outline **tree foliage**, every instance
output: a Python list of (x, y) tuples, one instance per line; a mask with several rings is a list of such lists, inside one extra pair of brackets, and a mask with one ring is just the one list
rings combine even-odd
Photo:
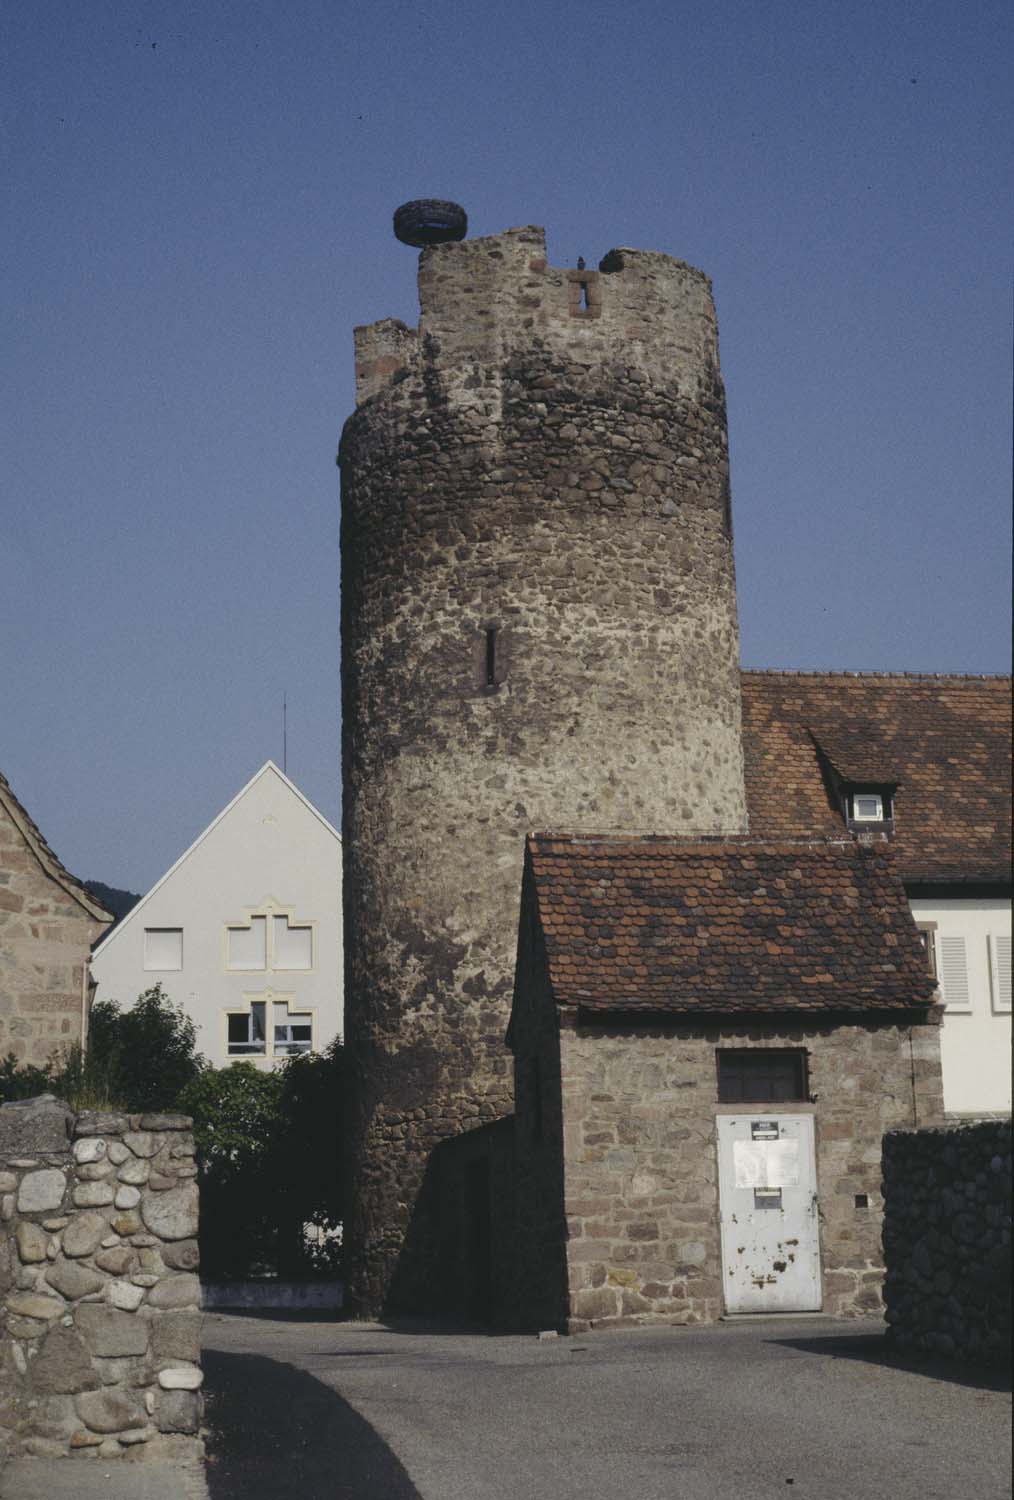
[(140, 1112), (174, 1108), (181, 1092), (207, 1065), (196, 1049), (196, 1025), (164, 992), (160, 983), (142, 993), (130, 1010), (122, 1011), (114, 1001), (100, 1001), (93, 1006), (89, 1023), (88, 1064), (96, 1078), (105, 1078), (110, 1098), (120, 1101), (125, 1108)]

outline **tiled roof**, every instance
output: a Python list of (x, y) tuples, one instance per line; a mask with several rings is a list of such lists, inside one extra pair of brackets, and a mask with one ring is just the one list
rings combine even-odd
[(842, 813), (831, 801), (815, 745), (845, 782), (895, 783), (893, 846), (903, 878), (909, 881), (1001, 881), (1010, 879), (1011, 821), (1011, 685), (1010, 678), (872, 674), (745, 672), (743, 676), (743, 732), (750, 833), (767, 838), (841, 835)]
[(67, 870), (49, 845), (35, 822), (16, 796), (5, 776), (0, 772), (0, 802), (46, 873), (97, 920), (109, 923), (113, 921), (112, 917), (78, 879)]
[(594, 838), (532, 834), (527, 845), (527, 875), (545, 940), (550, 982), (557, 1003), (591, 1009), (667, 1012), (845, 1011), (882, 1012), (930, 1004), (933, 987), (904, 891), (887, 846), (854, 843), (763, 843), (747, 838), (688, 841), (656, 838)]

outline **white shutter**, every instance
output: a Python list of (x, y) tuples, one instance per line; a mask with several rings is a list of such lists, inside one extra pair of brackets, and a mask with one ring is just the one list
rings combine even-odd
[(251, 970), (263, 970), (266, 966), (266, 918), (262, 916), (252, 918), (249, 926), (243, 927), (237, 926), (227, 928), (227, 965), (228, 969)]
[(947, 1012), (969, 1013), (972, 1009), (967, 963), (965, 935), (938, 933), (940, 968), (940, 984)]
[(144, 970), (149, 971), (182, 971), (182, 942), (183, 936), (182, 929), (172, 928), (145, 928), (144, 933)]
[(989, 940), (992, 1011), (998, 1014), (1009, 1014), (1011, 1010), (1012, 988), (1011, 970), (1012, 954), (1012, 940), (1010, 934), (989, 934)]
[(274, 920), (273, 943), (273, 968), (277, 970), (308, 970), (312, 968), (312, 928), (308, 926), (290, 926), (287, 916), (276, 916)]

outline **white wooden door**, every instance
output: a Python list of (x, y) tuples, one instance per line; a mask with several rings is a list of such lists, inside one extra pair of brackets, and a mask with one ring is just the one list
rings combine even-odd
[(808, 1115), (771, 1115), (762, 1107), (755, 1113), (717, 1116), (723, 1280), (726, 1312), (735, 1313), (814, 1311), (821, 1308), (819, 1238), (813, 1119)]

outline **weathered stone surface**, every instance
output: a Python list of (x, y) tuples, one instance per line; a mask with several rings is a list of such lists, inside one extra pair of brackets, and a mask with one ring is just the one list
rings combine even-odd
[(106, 1141), (99, 1137), (82, 1137), (74, 1141), (73, 1153), (75, 1161), (80, 1164), (99, 1162), (106, 1158), (108, 1147)]
[(150, 1172), (150, 1166), (147, 1160), (132, 1157), (128, 1157), (119, 1168), (117, 1175), (120, 1182), (124, 1184), (140, 1186), (147, 1182)]
[(42, 1342), (38, 1354), (31, 1364), (32, 1389), (38, 1394), (55, 1393), (73, 1394), (98, 1388), (100, 1384), (99, 1377), (92, 1364), (87, 1350), (78, 1332), (61, 1324), (52, 1326)]
[(136, 1264), (136, 1255), (132, 1248), (123, 1244), (100, 1250), (95, 1256), (95, 1265), (115, 1276), (121, 1276), (129, 1273)]
[(122, 1445), (129, 1446), (140, 1444), (151, 1440), (156, 1434), (155, 1428), (149, 1426), (118, 1433), (118, 1440)]
[[(45, 1213), (61, 1208), (67, 1184), (65, 1173), (53, 1167), (29, 1172), (22, 1178), (17, 1197), (17, 1208), (20, 1213)], [(0, 1109), (0, 1115), (7, 1109), (16, 1106), (6, 1105)]]
[(31, 1221), (25, 1220), (18, 1224), (15, 1234), (18, 1253), (22, 1262), (27, 1264), (45, 1261), (50, 1237), (40, 1226)]
[(123, 1142), (136, 1157), (147, 1158), (154, 1156), (161, 1147), (161, 1141), (149, 1133), (132, 1130), (123, 1135)]
[(62, 1248), (65, 1256), (77, 1258), (90, 1254), (97, 1248), (108, 1231), (109, 1226), (107, 1221), (99, 1212), (82, 1212), (69, 1223), (62, 1236)]
[(198, 1225), (199, 1202), (197, 1186), (192, 1183), (156, 1194), (146, 1191), (141, 1201), (140, 1212), (146, 1227), (161, 1238), (172, 1241), (192, 1238), (196, 1236)]
[(72, 1449), (77, 1450), (93, 1447), (101, 1443), (102, 1439), (98, 1434), (90, 1432), (85, 1429), (79, 1429), (73, 1433), (70, 1439), (70, 1445)]
[(170, 1276), (156, 1283), (151, 1289), (148, 1296), (149, 1307), (162, 1309), (173, 1309), (199, 1305), (200, 1297), (200, 1281), (196, 1275), (183, 1273)]
[(114, 1200), (114, 1188), (106, 1182), (84, 1182), (75, 1187), (73, 1191), (73, 1202), (78, 1207), (98, 1207), (112, 1204)]
[(117, 1188), (115, 1195), (115, 1207), (120, 1210), (132, 1209), (139, 1204), (141, 1195), (137, 1187), (127, 1185)]
[(203, 1382), (203, 1372), (194, 1365), (168, 1367), (158, 1372), (158, 1385), (165, 1390), (196, 1390), (200, 1388)]
[(118, 1211), (111, 1221), (112, 1228), (119, 1234), (123, 1236), (131, 1236), (141, 1229), (141, 1220), (139, 1215), (135, 1210)]
[(180, 1270), (196, 1270), (199, 1265), (200, 1257), (198, 1240), (189, 1239), (165, 1244), (162, 1248), (162, 1259), (168, 1267)]
[(77, 1116), (74, 1132), (76, 1138), (116, 1136), (122, 1135), (128, 1128), (128, 1118), (118, 1113), (95, 1111), (84, 1111)]
[(155, 1424), (161, 1433), (193, 1433), (198, 1430), (200, 1422), (201, 1402), (197, 1393), (179, 1390), (170, 1391), (160, 1390), (156, 1399), (154, 1412)]
[(49, 1321), (64, 1314), (68, 1310), (63, 1300), (50, 1297), (31, 1292), (16, 1292), (9, 1295), (7, 1301), (8, 1310), (13, 1315), (38, 1320)]
[(18, 1183), (17, 1177), (14, 1173), (7, 1171), (0, 1171), (0, 1193), (9, 1193), (16, 1190)]
[(78, 1396), (75, 1403), (79, 1416), (87, 1428), (94, 1432), (106, 1434), (147, 1426), (147, 1421), (143, 1406), (122, 1392), (108, 1389), (85, 1392)]
[(148, 1179), (148, 1187), (154, 1192), (164, 1192), (179, 1185), (177, 1175), (167, 1175), (163, 1173), (152, 1171)]
[(31, 1099), (3, 1104), (0, 1108), (0, 1158), (37, 1157), (39, 1153), (65, 1151), (68, 1145), (73, 1116), (67, 1105), (52, 1094), (44, 1094)]
[(116, 1280), (110, 1282), (107, 1291), (108, 1299), (111, 1305), (129, 1312), (133, 1312), (139, 1307), (145, 1296), (144, 1289), (128, 1282)]
[(0, 1296), (4, 1295), (14, 1283), (16, 1271), (15, 1260), (12, 1243), (6, 1236), (0, 1236)]
[(168, 1311), (151, 1316), (149, 1320), (151, 1357), (158, 1363), (181, 1361), (195, 1364), (199, 1362), (201, 1345), (201, 1314), (196, 1311)]
[(113, 1164), (104, 1160), (79, 1165), (76, 1169), (77, 1178), (81, 1182), (96, 1182), (110, 1176), (114, 1170)]
[(45, 1281), (70, 1301), (91, 1295), (101, 1290), (105, 1282), (105, 1278), (74, 1259), (58, 1258), (45, 1274)]
[(140, 1118), (139, 1124), (141, 1131), (173, 1132), (188, 1131), (193, 1127), (193, 1119), (186, 1115), (170, 1113), (151, 1113)]
[(6, 1331), (9, 1336), (16, 1339), (33, 1340), (41, 1337), (45, 1332), (48, 1326), (47, 1320), (17, 1315), (12, 1312), (8, 1312), (6, 1326)]
[(74, 1320), (92, 1354), (107, 1357), (119, 1357), (145, 1354), (148, 1346), (148, 1330), (145, 1321), (128, 1312), (98, 1304), (80, 1304), (75, 1311)]

